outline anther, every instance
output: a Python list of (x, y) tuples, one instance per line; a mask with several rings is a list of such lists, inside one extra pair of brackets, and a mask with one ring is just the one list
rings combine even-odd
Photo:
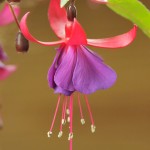
[(91, 127), (91, 132), (94, 133), (96, 129), (96, 126), (92, 124)]
[(50, 138), (52, 134), (51, 130), (50, 132), (49, 130), (47, 133), (48, 138)]
[(70, 120), (70, 117), (67, 117), (67, 121), (69, 124)]
[(66, 123), (66, 119), (62, 119), (62, 125), (65, 125)]
[(69, 140), (73, 139), (73, 133), (69, 133), (68, 140)]
[(23, 53), (28, 51), (29, 47), (29, 42), (20, 31), (19, 31), (16, 36), (16, 50), (19, 52), (23, 52)]
[(66, 109), (66, 114), (69, 115), (70, 114), (70, 110), (68, 109)]
[(61, 138), (63, 134), (63, 131), (60, 131), (58, 134), (58, 138)]
[(85, 123), (85, 119), (83, 118), (80, 120), (82, 125), (86, 124)]

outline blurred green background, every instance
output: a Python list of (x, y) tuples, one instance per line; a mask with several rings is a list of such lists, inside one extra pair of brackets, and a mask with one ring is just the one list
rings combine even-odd
[[(74, 103), (74, 137), (73, 150), (92, 150), (150, 150), (150, 66), (150, 41), (139, 29), (134, 42), (127, 47), (112, 51), (108, 49), (100, 49), (91, 47), (91, 49), (100, 54), (104, 59), (106, 63), (116, 70), (118, 77), (116, 84), (110, 89), (103, 91), (99, 91), (89, 96), (91, 106), (96, 125), (96, 131), (93, 135), (90, 131), (90, 123), (84, 101), (82, 101), (86, 122), (84, 126), (80, 125), (80, 120), (78, 107), (76, 100)], [(59, 131), (60, 115), (60, 111), (55, 126), (51, 140), (47, 138), (47, 132), (51, 123), (57, 99), (57, 95), (53, 94), (53, 90), (48, 87), (47, 80), (47, 72), (52, 62), (55, 55), (55, 47), (45, 47), (34, 43), (30, 43), (30, 51), (26, 54), (21, 54), (16, 52), (14, 42), (17, 29), (15, 23), (1, 28), (0, 29), (0, 40), (3, 44), (3, 46), (9, 57), (8, 64), (16, 64), (18, 68), (16, 72), (8, 79), (1, 82), (0, 91), (0, 100), (3, 106), (2, 109), (2, 114), (4, 122), (4, 128), (0, 132), (0, 150), (36, 150), (61, 149), (65, 150), (69, 149), (69, 143), (67, 139), (68, 133), (68, 127), (64, 127), (64, 134), (62, 138), (58, 140), (57, 135)], [(102, 38), (117, 35), (126, 32), (132, 28), (133, 24), (113, 12), (103, 5), (95, 5), (86, 0), (76, 0), (76, 4), (78, 11), (78, 19), (87, 33), (87, 37), (92, 38)], [(37, 3), (36, 0), (32, 1), (28, 0), (22, 1), (22, 15), (29, 10), (31, 13), (28, 19), (28, 25), (32, 34), (39, 39), (45, 41), (52, 41), (58, 39), (56, 37), (50, 28), (47, 18), (47, 10), (49, 1), (47, 0)], [(150, 1), (146, 0), (141, 1), (150, 9)]]

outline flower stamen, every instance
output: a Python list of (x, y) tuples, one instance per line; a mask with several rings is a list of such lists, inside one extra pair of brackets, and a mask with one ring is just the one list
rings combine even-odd
[[(60, 127), (58, 135), (58, 138), (61, 138), (63, 134), (63, 126), (66, 122), (66, 118), (67, 116), (67, 121), (69, 124), (69, 133), (68, 138), (70, 146), (70, 149), (68, 150), (72, 150), (73, 144), (73, 136), (74, 138), (73, 129), (73, 106), (74, 100), (77, 100), (77, 102), (79, 106), (79, 108), (81, 120), (80, 120), (82, 125), (85, 124), (84, 115), (83, 117), (83, 112), (81, 104), (81, 97), (79, 93), (78, 92), (77, 99), (74, 99), (74, 95), (73, 94), (69, 96), (70, 97), (64, 95), (63, 99), (62, 97), (61, 99), (61, 93), (58, 97), (58, 101), (57, 102), (55, 111), (51, 126), (49, 132), (47, 133), (48, 137), (51, 137), (52, 133), (52, 132), (54, 125), (58, 110), (60, 104), (60, 100), (62, 100), (62, 107), (61, 105), (62, 109), (61, 116)], [(94, 121), (91, 110), (90, 105), (88, 101), (88, 99), (86, 95), (84, 95), (84, 97), (87, 107), (90, 117), (91, 123), (91, 132), (94, 133), (96, 128), (95, 124), (94, 126)]]
[(68, 97), (66, 97), (65, 102), (64, 111), (62, 123), (64, 126), (66, 123), (66, 110), (68, 101)]
[(60, 102), (61, 97), (61, 93), (58, 98), (58, 99), (55, 111), (54, 115), (50, 129), (47, 134), (49, 138), (50, 136), (51, 138), (52, 132), (52, 131), (55, 121), (57, 114)]
[(68, 139), (70, 142), (70, 150), (72, 150), (72, 146), (73, 134), (73, 97), (71, 94), (70, 99), (69, 107), (70, 111), (70, 127), (69, 125), (70, 131)]
[(88, 103), (88, 99), (86, 95), (84, 95), (84, 97), (87, 107), (90, 117), (91, 123), (91, 132), (94, 133), (96, 128), (95, 124), (94, 126), (94, 121), (92, 113), (89, 102)]
[(82, 106), (81, 105), (80, 98), (80, 94), (78, 92), (78, 102), (80, 113), (81, 119), (80, 120), (82, 125), (86, 124), (85, 123), (85, 120), (83, 116)]

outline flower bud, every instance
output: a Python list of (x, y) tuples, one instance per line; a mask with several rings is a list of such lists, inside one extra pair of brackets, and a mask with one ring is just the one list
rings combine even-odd
[(69, 21), (73, 21), (74, 19), (75, 17), (76, 19), (77, 13), (76, 8), (74, 4), (70, 4), (67, 9), (67, 17)]
[(17, 33), (16, 40), (16, 50), (19, 52), (27, 52), (29, 48), (29, 42), (20, 31)]

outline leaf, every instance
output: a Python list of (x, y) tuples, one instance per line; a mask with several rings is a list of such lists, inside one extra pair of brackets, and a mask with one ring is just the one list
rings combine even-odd
[(108, 0), (107, 6), (113, 10), (113, 11), (122, 16), (128, 19), (138, 26), (149, 38), (150, 36), (150, 12), (140, 1), (136, 0)]
[(61, 0), (60, 2), (60, 6), (61, 8), (65, 6), (69, 0)]

